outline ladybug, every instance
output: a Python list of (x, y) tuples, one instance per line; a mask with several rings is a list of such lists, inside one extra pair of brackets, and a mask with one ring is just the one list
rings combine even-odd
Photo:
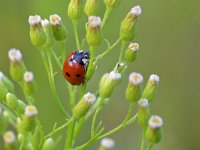
[(73, 51), (69, 54), (64, 62), (63, 67), (63, 75), (66, 79), (69, 82), (73, 85), (81, 85), (79, 84), (83, 83), (85, 74), (86, 72), (89, 61), (89, 58), (90, 56), (88, 51), (80, 50), (76, 51)]

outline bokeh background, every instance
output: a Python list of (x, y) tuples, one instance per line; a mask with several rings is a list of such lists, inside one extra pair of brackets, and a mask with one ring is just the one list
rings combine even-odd
[[(200, 63), (200, 0), (170, 0), (166, 1), (156, 0), (147, 1), (133, 0), (122, 0), (121, 4), (118, 8), (114, 9), (104, 31), (104, 35), (112, 44), (118, 37), (119, 24), (133, 5), (140, 4), (143, 10), (138, 23), (137, 34), (135, 41), (139, 42), (141, 47), (137, 61), (128, 68), (128, 73), (124, 78), (122, 83), (117, 88), (114, 93), (110, 102), (106, 105), (101, 114), (100, 119), (102, 119), (107, 130), (111, 129), (121, 122), (127, 111), (129, 103), (124, 100), (124, 93), (128, 80), (128, 74), (134, 71), (142, 73), (146, 81), (151, 73), (156, 73), (160, 76), (161, 80), (158, 90), (158, 94), (155, 101), (151, 105), (151, 110), (153, 114), (157, 114), (163, 117), (164, 121), (164, 137), (161, 143), (157, 144), (154, 148), (156, 150), (199, 150), (200, 132), (200, 71), (199, 67)], [(44, 18), (49, 18), (49, 15), (56, 13), (60, 15), (68, 29), (67, 46), (68, 53), (75, 48), (72, 24), (67, 15), (67, 0), (7, 0), (5, 1), (1, 0), (0, 7), (0, 69), (9, 76), (9, 62), (7, 57), (7, 53), (10, 48), (16, 47), (22, 51), (25, 63), (29, 69), (34, 72), (36, 80), (38, 84), (37, 99), (36, 104), (39, 110), (39, 115), (46, 134), (51, 130), (55, 122), (62, 123), (64, 120), (57, 111), (52, 100), (52, 95), (49, 87), (46, 73), (38, 50), (32, 46), (29, 37), (28, 15), (38, 14)], [(141, 129), (135, 124), (112, 136), (116, 142), (115, 150), (138, 150), (141, 139)], [(93, 78), (89, 83), (88, 91), (95, 92), (98, 88), (98, 82), (100, 78), (105, 72), (109, 72), (114, 66), (117, 60), (119, 53), (119, 46), (99, 64), (98, 69)], [(57, 89), (64, 105), (67, 106), (67, 91), (60, 71), (56, 77)], [(78, 138), (77, 145), (87, 140), (89, 136), (90, 122), (84, 126), (84, 128)], [(79, 34), (82, 39), (85, 35), (85, 23), (87, 19), (85, 16), (79, 21)], [(102, 18), (105, 8), (102, 1), (99, 1), (99, 14)], [(104, 41), (98, 50), (99, 53), (106, 49), (106, 44)], [(55, 50), (59, 55), (60, 49), (59, 44), (55, 42)], [(21, 99), (24, 99), (21, 90), (17, 86), (17, 91)], [(0, 149), (3, 149), (2, 136), (0, 139)], [(90, 148), (94, 149), (99, 145), (97, 144)], [(63, 131), (63, 136), (66, 132), (67, 131)]]

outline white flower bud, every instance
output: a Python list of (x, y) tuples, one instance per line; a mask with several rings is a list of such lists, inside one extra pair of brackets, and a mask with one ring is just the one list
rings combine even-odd
[(139, 44), (137, 43), (130, 43), (129, 47), (128, 48), (134, 52), (139, 50)]
[(38, 114), (38, 111), (36, 107), (32, 105), (28, 105), (27, 107), (26, 105), (25, 112), (25, 116), (30, 117), (34, 116)]
[(160, 80), (158, 75), (154, 74), (150, 75), (150, 76), (149, 80), (153, 82), (154, 84), (158, 84), (158, 83)]
[(17, 61), (18, 62), (22, 60), (22, 55), (20, 51), (21, 50), (18, 50), (14, 48), (13, 48), (9, 50), (8, 55), (10, 60), (14, 62)]
[(41, 17), (38, 15), (34, 15), (36, 16), (29, 16), (28, 23), (29, 21), (30, 26), (33, 26), (38, 24), (41, 23)]
[(50, 22), (46, 19), (45, 19), (41, 21), (42, 27), (45, 28), (49, 26), (50, 24)]
[(101, 140), (101, 146), (107, 149), (110, 149), (114, 147), (115, 145), (115, 143), (113, 139), (107, 138), (105, 138)]
[(14, 135), (13, 131), (8, 131), (3, 135), (5, 136), (3, 136), (5, 143), (9, 144), (12, 144), (16, 139), (15, 135)]
[(138, 5), (136, 6), (131, 9), (131, 13), (136, 16), (139, 16), (142, 12), (141, 7)]
[(61, 17), (59, 15), (55, 14), (50, 16), (50, 21), (51, 25), (55, 26), (60, 24), (61, 22)]
[(161, 127), (163, 125), (163, 121), (161, 117), (155, 115), (150, 118), (148, 123), (150, 128), (155, 129)]
[(27, 70), (24, 74), (24, 80), (25, 82), (29, 82), (33, 81), (34, 77), (33, 73), (28, 71)]
[(96, 96), (93, 94), (89, 92), (87, 93), (83, 96), (83, 98), (87, 103), (92, 104), (96, 101)]
[(93, 28), (97, 27), (100, 27), (101, 23), (101, 18), (97, 16), (90, 16), (88, 21), (88, 25), (91, 27), (95, 27)]
[(145, 108), (149, 106), (148, 101), (147, 99), (140, 99), (138, 102), (139, 107)]
[(129, 80), (132, 84), (137, 85), (141, 84), (143, 81), (143, 76), (139, 73), (134, 72), (129, 75)]

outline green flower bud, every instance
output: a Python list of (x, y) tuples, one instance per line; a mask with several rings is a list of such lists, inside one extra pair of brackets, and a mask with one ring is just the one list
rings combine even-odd
[(44, 20), (42, 20), (41, 23), (44, 30), (47, 38), (45, 44), (44, 43), (45, 47), (50, 47), (54, 44), (53, 43), (52, 31), (50, 22), (46, 19)]
[(37, 15), (33, 16), (29, 16), (30, 32), (30, 36), (32, 44), (37, 47), (40, 47), (44, 45), (46, 40), (46, 35), (42, 27), (41, 22), (41, 17)]
[(0, 134), (3, 134), (5, 132), (7, 125), (7, 123), (5, 117), (3, 115), (3, 110), (0, 106)]
[(139, 51), (139, 44), (137, 43), (130, 43), (130, 44), (126, 50), (125, 55), (125, 60), (128, 62), (132, 62), (136, 60), (138, 49)]
[(55, 14), (53, 15), (51, 15), (50, 18), (50, 22), (52, 29), (52, 33), (54, 37), (57, 41), (62, 41), (66, 39), (67, 30), (63, 23), (62, 22), (61, 17), (59, 15)]
[(111, 96), (114, 89), (119, 82), (121, 78), (121, 74), (113, 71), (104, 75), (103, 76), (100, 81), (100, 88), (99, 93), (102, 98), (109, 98)]
[(95, 101), (96, 99), (95, 95), (88, 92), (88, 93), (84, 95), (74, 108), (73, 113), (73, 117), (76, 119), (78, 119), (82, 117), (86, 114), (88, 110)]
[(19, 149), (17, 147), (17, 143), (16, 138), (13, 131), (8, 131), (4, 134), (3, 139), (4, 137), (5, 147), (7, 150), (12, 150)]
[(143, 81), (143, 76), (141, 74), (133, 72), (133, 74), (132, 72), (129, 76), (129, 81), (128, 86), (126, 90), (126, 99), (131, 102), (135, 102), (139, 101), (139, 100), (141, 96), (141, 87), (140, 89), (141, 84)]
[(13, 93), (14, 91), (14, 85), (10, 79), (8, 79), (0, 70), (0, 82), (4, 82), (3, 83), (6, 87), (8, 90), (8, 91)]
[(35, 125), (35, 120), (36, 122), (35, 118), (38, 113), (37, 109), (36, 107), (32, 105), (27, 105), (29, 106), (26, 106), (23, 118), (22, 117), (22, 121), (19, 117), (17, 120), (17, 128), (20, 133), (27, 132), (29, 132), (34, 129)]
[(152, 100), (153, 102), (154, 97), (155, 99), (156, 94), (156, 90), (159, 80), (160, 80), (158, 75), (152, 74), (150, 77), (144, 90), (143, 93), (142, 97), (148, 99), (150, 103)]
[(86, 0), (86, 3), (84, 9), (85, 13), (89, 18), (89, 16), (93, 16), (96, 15), (97, 11), (97, 0)]
[(100, 45), (102, 38), (100, 27), (101, 25), (101, 18), (96, 16), (90, 16), (88, 22), (86, 37), (86, 39), (90, 47), (95, 47)]
[(135, 36), (135, 31), (137, 19), (138, 17), (141, 13), (141, 9), (139, 5), (136, 6), (131, 9), (131, 10), (122, 22), (121, 24), (120, 31), (120, 35), (121, 39), (125, 41), (129, 41), (133, 40), (133, 39)]
[(21, 83), (23, 82), (23, 75), (26, 70), (26, 68), (24, 64), (22, 59), (22, 55), (20, 51), (14, 48), (12, 49), (10, 49), (8, 53), (8, 54), (10, 61), (10, 73), (13, 79), (14, 80)]
[(16, 121), (13, 117), (13, 115), (11, 111), (5, 110), (3, 112), (3, 116), (5, 119), (7, 123), (11, 123), (11, 124), (15, 122)]
[(119, 7), (119, 5), (121, 1), (122, 0), (104, 0), (104, 2), (107, 8), (116, 8), (118, 5)]
[(23, 86), (25, 94), (28, 96), (33, 97), (35, 93), (35, 89), (37, 89), (35, 87), (34, 76), (32, 72), (30, 72), (26, 71), (24, 74), (24, 86)]
[(8, 92), (8, 90), (4, 84), (0, 81), (0, 101), (5, 101), (6, 99), (6, 95)]
[(149, 107), (148, 100), (146, 99), (140, 99), (138, 102), (138, 107), (137, 118), (139, 125), (143, 127), (144, 128), (146, 128), (148, 124), (148, 121), (150, 117)]
[(18, 101), (18, 112), (19, 114), (23, 114), (25, 110), (26, 106), (26, 105), (23, 101), (19, 100)]
[(105, 138), (101, 140), (101, 144), (99, 149), (97, 150), (106, 150), (113, 149), (115, 145), (115, 141), (113, 139), (107, 138)]
[(73, 19), (71, 20), (76, 20), (80, 19), (83, 13), (83, 9), (82, 0), (70, 0), (70, 2), (68, 6), (68, 14), (69, 18)]
[(46, 139), (46, 141), (44, 143), (42, 150), (55, 150), (56, 149), (55, 145), (56, 147), (54, 140), (51, 138), (50, 138)]
[(163, 135), (162, 131), (163, 133), (162, 129), (163, 121), (161, 117), (157, 116), (152, 116), (149, 120), (148, 124), (150, 125), (148, 127), (145, 134), (146, 138), (150, 141), (149, 142), (153, 143), (157, 143), (161, 141)]
[(10, 93), (7, 93), (6, 98), (6, 102), (9, 107), (13, 110), (17, 112), (18, 108), (18, 100), (16, 96)]

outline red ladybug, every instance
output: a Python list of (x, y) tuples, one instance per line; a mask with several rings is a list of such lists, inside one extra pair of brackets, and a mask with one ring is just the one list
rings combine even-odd
[(89, 61), (89, 53), (88, 51), (78, 50), (79, 51), (74, 51), (69, 54), (66, 59), (63, 65), (63, 74), (67, 81), (68, 81), (73, 85), (80, 85), (84, 80), (85, 72), (86, 72)]

